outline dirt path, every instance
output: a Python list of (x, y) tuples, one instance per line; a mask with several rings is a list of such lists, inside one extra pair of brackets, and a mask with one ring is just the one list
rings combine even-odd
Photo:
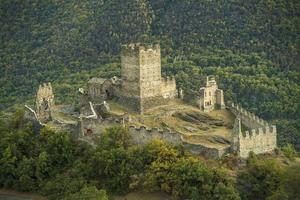
[(7, 199), (7, 197), (12, 198), (10, 199), (22, 200), (20, 199), (29, 200), (46, 200), (46, 198), (34, 193), (20, 192), (12, 190), (4, 189), (0, 189), (0, 200), (3, 199)]

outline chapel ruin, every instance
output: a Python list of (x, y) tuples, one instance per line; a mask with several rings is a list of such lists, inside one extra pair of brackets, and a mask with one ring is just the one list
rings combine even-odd
[(207, 76), (206, 85), (205, 87), (201, 87), (199, 93), (199, 107), (202, 111), (207, 112), (208, 112), (215, 109), (224, 109), (225, 107), (223, 90), (219, 89), (214, 76)]

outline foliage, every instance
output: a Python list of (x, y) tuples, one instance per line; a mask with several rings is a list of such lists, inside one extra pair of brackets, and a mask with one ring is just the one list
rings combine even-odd
[(80, 191), (70, 195), (64, 198), (64, 199), (69, 200), (74, 200), (78, 199), (85, 200), (108, 200), (108, 198), (106, 192), (103, 190), (98, 190), (96, 187), (92, 186), (86, 187), (88, 186), (84, 187), (80, 190)]
[(286, 144), (286, 145), (281, 148), (281, 149), (285, 156), (291, 160), (291, 161), (295, 161), (295, 159), (297, 156), (298, 155), (294, 147), (290, 144)]
[(296, 150), (300, 151), (300, 125), (299, 117), (300, 115), (300, 87), (299, 85), (300, 79), (299, 73), (293, 72), (284, 72), (270, 66), (262, 61), (256, 66), (220, 67), (212, 67), (200, 68), (193, 62), (182, 61), (164, 65), (163, 71), (167, 75), (176, 74), (176, 78), (178, 87), (183, 88), (186, 100), (195, 103), (191, 100), (197, 99), (198, 89), (205, 84), (206, 75), (213, 75), (217, 76), (219, 87), (224, 89), (225, 100), (239, 103), (248, 110), (267, 120), (271, 120), (278, 127), (278, 145), (282, 146), (287, 143), (293, 144)]
[[(1, 19), (0, 24), (0, 58), (0, 109), (26, 101), (33, 103), (33, 96), (40, 83), (52, 81), (57, 103), (72, 103), (77, 101), (76, 94), (77, 88), (85, 86), (88, 79), (94, 76), (109, 77), (120, 74), (120, 44), (135, 42), (160, 42), (162, 49), (164, 74), (176, 75), (178, 87), (183, 88), (187, 100), (194, 100), (200, 86), (202, 86), (205, 75), (219, 75), (220, 88), (224, 89), (225, 99), (241, 103), (247, 109), (268, 120), (272, 120), (278, 127), (278, 143), (280, 147), (288, 143), (293, 144), (296, 150), (300, 151), (300, 124), (299, 120), (300, 112), (299, 38), (300, 34), (299, 20), (300, 2), (296, 0), (273, 0), (263, 1), (253, 0), (205, 1), (201, 2), (193, 0), (176, 1), (172, 0), (163, 1), (151, 0), (123, 0), (45, 1), (2, 0), (0, 4)], [(12, 126), (18, 126), (12, 122)]]
[(299, 166), (295, 167), (283, 167), (278, 161), (271, 159), (262, 160), (257, 158), (256, 156), (252, 156), (249, 160), (246, 170), (240, 171), (237, 178), (237, 188), (239, 189), (242, 199), (257, 200), (261, 200), (265, 199), (269, 200), (282, 199), (297, 199), (299, 196), (299, 192), (296, 185), (299, 185), (299, 176), (300, 170)]
[(113, 0), (55, 1), (51, 2), (34, 0), (30, 1), (10, 0), (2, 0), (0, 6), (1, 21), (0, 62), (0, 91), (2, 95), (0, 99), (0, 108), (17, 103), (22, 103), (24, 99), (30, 99), (39, 83), (52, 81), (59, 100), (70, 102), (75, 94), (76, 88), (84, 83), (91, 76), (98, 75), (105, 76), (110, 73), (98, 73), (110, 64), (110, 70), (114, 71), (115, 64), (119, 65), (120, 44), (135, 42), (159, 42), (162, 46), (163, 54), (170, 64), (174, 61), (187, 60), (195, 62), (198, 67), (230, 67), (259, 65), (262, 60), (277, 68), (285, 70), (295, 69), (299, 71), (299, 11), (300, 3), (296, 0), (270, 0), (266, 1), (250, 0), (245, 2), (241, 0), (219, 1), (205, 1), (201, 2), (193, 0), (176, 1), (172, 0), (165, 1), (149, 0)]
[(68, 199), (81, 198), (91, 199), (91, 195), (98, 199), (108, 199), (105, 190), (113, 194), (123, 194), (135, 189), (157, 190), (169, 193), (175, 197), (197, 199), (203, 195), (208, 199), (239, 199), (238, 193), (233, 186), (233, 181), (226, 177), (226, 172), (219, 170), (207, 168), (202, 162), (185, 154), (181, 148), (174, 147), (161, 141), (155, 140), (144, 146), (131, 146), (126, 128), (118, 127), (108, 128), (101, 141), (95, 150), (83, 142), (73, 140), (68, 134), (54, 132), (44, 127), (39, 135), (34, 134), (33, 127), (29, 124), (25, 124), (17, 129), (8, 126), (0, 122), (1, 133), (0, 150), (0, 187), (10, 188), (22, 191), (34, 191), (39, 192), (51, 199)]

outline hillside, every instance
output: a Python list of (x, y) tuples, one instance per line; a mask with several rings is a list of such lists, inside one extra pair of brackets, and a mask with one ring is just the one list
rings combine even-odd
[(277, 125), (280, 133), (279, 138), (279, 144), (292, 143), (300, 151), (300, 144), (299, 137), (300, 95), (299, 52), (300, 20), (299, 16), (300, 4), (298, 0), (274, 0), (262, 1), (254, 0), (246, 1), (238, 0), (222, 1), (170, 0), (125, 0), (45, 1), (2, 0), (0, 4), (0, 13), (1, 17), (0, 26), (0, 110), (17, 103), (32, 102), (34, 93), (40, 83), (49, 81), (53, 82), (58, 103), (73, 102), (78, 87), (84, 86), (87, 80), (93, 76), (99, 76), (108, 77), (112, 75), (119, 75), (120, 68), (119, 57), (120, 44), (132, 42), (160, 42), (163, 52), (163, 69), (165, 74), (175, 74), (180, 87), (184, 88), (187, 97), (193, 97), (201, 84), (201, 77), (208, 74), (219, 75), (220, 87), (224, 89), (226, 96), (226, 100), (233, 100), (241, 103), (244, 107), (268, 120), (273, 120)]

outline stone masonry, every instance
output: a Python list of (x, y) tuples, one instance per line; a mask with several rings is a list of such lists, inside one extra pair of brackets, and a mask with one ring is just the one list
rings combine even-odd
[(199, 96), (199, 108), (205, 112), (208, 112), (215, 109), (223, 109), (225, 108), (224, 99), (223, 90), (219, 89), (214, 77), (210, 76), (208, 76), (206, 82), (206, 86), (201, 88), (200, 87)]
[(52, 88), (51, 83), (44, 83), (44, 84), (39, 86), (39, 88), (37, 92), (36, 101), (36, 113), (39, 120), (43, 123), (47, 122), (51, 120), (51, 112), (52, 108), (54, 105), (54, 97)]
[(88, 88), (89, 95), (93, 100), (98, 99), (105, 100), (109, 98), (115, 98), (122, 104), (139, 113), (141, 113), (153, 107), (167, 103), (169, 100), (177, 97), (176, 81), (174, 77), (169, 77), (163, 78), (161, 75), (161, 53), (159, 45), (147, 45), (138, 43), (138, 44), (122, 45), (121, 56), (122, 74), (120, 80), (116, 77), (109, 80), (106, 79), (94, 78), (89, 81), (89, 90)]
[[(270, 152), (274, 150), (277, 146), (277, 133), (276, 126), (270, 125), (265, 121), (259, 118), (253, 114), (247, 111), (239, 106), (232, 103), (229, 107), (233, 114), (235, 114), (237, 118), (236, 119), (232, 133), (232, 142), (231, 147), (233, 152), (236, 152), (239, 156), (244, 158), (248, 157), (249, 153), (251, 151), (257, 154)], [(242, 132), (242, 125), (244, 125), (248, 130)]]

